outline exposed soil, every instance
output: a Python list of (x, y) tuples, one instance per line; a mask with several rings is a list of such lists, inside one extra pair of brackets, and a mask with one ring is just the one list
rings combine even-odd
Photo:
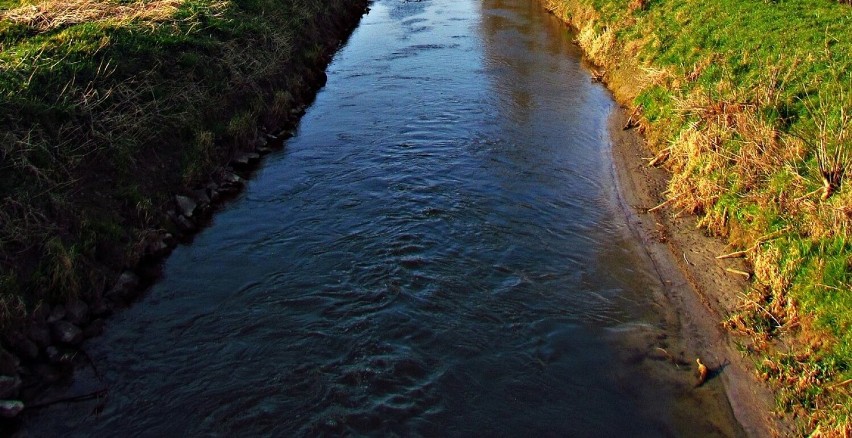
[(741, 271), (748, 271), (742, 259), (729, 259), (717, 260), (716, 256), (732, 252), (720, 239), (708, 236), (695, 227), (695, 216), (681, 216), (665, 206), (648, 213), (648, 210), (663, 204), (669, 175), (665, 170), (648, 165), (650, 153), (640, 135), (634, 130), (623, 129), (629, 117), (628, 111), (618, 110), (611, 115), (609, 129), (612, 140), (612, 155), (620, 202), (631, 229), (642, 242), (664, 286), (667, 301), (672, 304), (688, 350), (698, 352), (702, 360), (710, 369), (710, 376), (721, 380), (734, 413), (746, 433), (751, 436), (789, 435), (793, 429), (783, 420), (773, 416), (773, 396), (768, 386), (755, 375), (753, 363), (735, 348), (737, 340), (720, 326), (720, 322), (736, 308), (741, 293), (746, 290), (748, 283), (744, 276), (725, 270), (729, 268)]

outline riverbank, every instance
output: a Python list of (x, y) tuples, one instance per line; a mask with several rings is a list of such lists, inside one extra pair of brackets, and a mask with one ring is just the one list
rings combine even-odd
[(641, 241), (661, 280), (668, 308), (686, 348), (698, 357), (690, 358), (690, 365), (695, 369), (694, 359), (700, 358), (722, 382), (733, 413), (745, 432), (750, 436), (786, 436), (792, 432), (790, 425), (772, 414), (773, 398), (770, 387), (753, 373), (753, 363), (736, 350), (735, 345), (718, 323), (738, 299), (737, 292), (746, 288), (747, 282), (743, 277), (727, 275), (720, 269), (706, 269), (717, 264), (714, 256), (725, 250), (726, 246), (721, 240), (695, 232), (694, 219), (687, 217), (675, 217), (662, 209), (651, 212), (646, 210), (665, 201), (663, 193), (671, 177), (665, 170), (647, 165), (648, 148), (636, 131), (622, 129), (629, 118), (629, 111), (622, 109), (612, 113), (609, 129), (612, 146), (613, 167), (619, 187), (620, 202), (631, 229)]
[[(641, 176), (660, 199), (648, 198), (634, 206), (651, 213), (653, 224), (642, 224), (684, 258), (673, 261), (683, 268), (707, 311), (737, 337), (720, 343), (744, 352), (741, 374), (726, 366), (723, 378), (735, 379), (729, 387), (731, 402), (738, 414), (751, 405), (762, 406), (763, 414), (750, 408), (741, 420), (746, 428), (757, 420), (777, 430), (766, 409), (793, 420), (798, 434), (848, 434), (852, 401), (847, 387), (850, 377), (850, 258), (849, 231), (852, 190), (842, 181), (849, 168), (849, 131), (852, 37), (845, 30), (852, 19), (852, 8), (833, 2), (723, 2), (714, 4), (630, 1), (547, 0), (545, 6), (579, 31), (577, 41), (598, 68), (597, 76), (609, 86), (631, 114), (620, 129), (636, 129), (649, 141), (644, 164), (665, 168), (672, 177), (666, 180), (657, 169), (639, 169), (635, 151), (623, 168), (630, 169), (622, 180), (635, 180), (638, 171), (658, 174)], [(736, 379), (750, 380), (747, 374), (769, 383), (774, 392), (774, 406), (759, 402), (762, 397), (742, 392)], [(693, 236), (694, 216), (703, 234), (727, 239), (728, 247)], [(616, 144), (614, 155), (624, 154)]]
[(157, 274), (157, 264), (178, 242), (188, 241), (220, 202), (237, 192), (262, 155), (280, 146), (325, 79), (324, 69), (338, 47), (357, 24), (368, 3), (364, 1), (168, 1), (116, 3), (93, 1), (56, 2), (0, 1), (0, 225), (0, 329), (2, 336), (0, 371), (0, 415), (14, 417), (48, 384), (58, 380), (82, 358), (77, 348), (85, 338), (97, 335), (113, 308), (127, 305)]

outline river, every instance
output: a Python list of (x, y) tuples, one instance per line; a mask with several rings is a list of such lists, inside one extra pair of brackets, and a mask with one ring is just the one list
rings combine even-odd
[(663, 295), (661, 282), (619, 207), (606, 120), (618, 108), (605, 88), (593, 82), (568, 29), (533, 0), (378, 0), (328, 68), (328, 81), (281, 152), (270, 155), (239, 198), (225, 206), (191, 245), (179, 247), (165, 263), (163, 277), (138, 303), (109, 320), (105, 334), (85, 345), (99, 372), (80, 370), (68, 393), (106, 386), (106, 399), (48, 407), (29, 417), (22, 432), (31, 436), (242, 436), (387, 435), (414, 436), (736, 436), (741, 434), (718, 381), (695, 389), (694, 357), (680, 346), (677, 321)]

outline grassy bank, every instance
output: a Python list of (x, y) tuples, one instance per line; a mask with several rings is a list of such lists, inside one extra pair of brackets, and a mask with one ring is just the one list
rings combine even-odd
[(175, 193), (206, 182), (217, 168), (259, 136), (259, 127), (283, 126), (290, 120), (293, 108), (303, 104), (318, 81), (329, 53), (357, 20), (367, 3), (359, 0), (164, 0), (142, 1), (83, 0), (0, 0), (0, 325), (5, 328), (16, 325), (38, 304), (100, 293), (114, 282), (119, 270), (134, 266), (142, 255), (147, 233), (168, 223), (164, 214)]
[(6, 331), (19, 325), (38, 305), (83, 297), (96, 300), (115, 280), (121, 269), (135, 266), (144, 255), (149, 233), (171, 225), (164, 214), (172, 205), (174, 194), (207, 182), (217, 169), (258, 137), (260, 127), (285, 126), (323, 77), (322, 70), (331, 51), (354, 25), (367, 3), (361, 0), (44, 0), (0, 0), (0, 326)]
[[(673, 214), (698, 214), (698, 225), (709, 233), (727, 238), (731, 245), (730, 257), (747, 257), (752, 267), (750, 289), (742, 292), (741, 304), (723, 322), (729, 329), (749, 335), (743, 348), (752, 352), (757, 372), (776, 387), (778, 409), (795, 417), (802, 433), (844, 434), (852, 432), (852, 401), (849, 380), (852, 374), (852, 165), (852, 8), (832, 0), (721, 0), (716, 2), (655, 0), (545, 0), (550, 9), (578, 29), (578, 40), (620, 100), (630, 106), (655, 155), (652, 164), (666, 166), (672, 173), (666, 205)], [(726, 258), (720, 258), (718, 269), (724, 269)]]

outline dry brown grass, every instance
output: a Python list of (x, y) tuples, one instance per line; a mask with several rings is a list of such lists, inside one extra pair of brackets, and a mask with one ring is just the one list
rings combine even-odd
[(172, 17), (184, 0), (161, 0), (139, 1), (128, 4), (121, 4), (112, 1), (94, 0), (49, 0), (22, 6), (6, 11), (0, 12), (0, 19), (10, 20), (15, 23), (23, 24), (38, 31), (43, 32), (76, 24), (97, 21), (105, 21), (109, 20), (121, 23), (135, 20), (158, 21), (164, 21)]

